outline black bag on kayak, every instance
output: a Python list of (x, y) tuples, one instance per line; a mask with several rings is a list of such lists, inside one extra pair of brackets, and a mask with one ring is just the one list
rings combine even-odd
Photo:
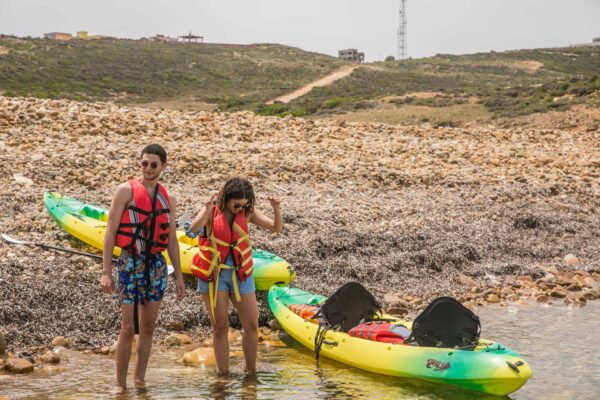
[(430, 347), (447, 347), (474, 348), (478, 342), (481, 328), (479, 319), (474, 313), (452, 297), (439, 297), (431, 302), (423, 312), (417, 316), (413, 323), (411, 336), (407, 339), (406, 343), (416, 343), (421, 346)]
[(381, 306), (370, 292), (360, 284), (355, 282), (349, 282), (342, 286), (323, 303), (318, 313), (332, 329), (348, 332), (349, 330), (363, 322), (373, 320), (376, 313), (381, 314)]

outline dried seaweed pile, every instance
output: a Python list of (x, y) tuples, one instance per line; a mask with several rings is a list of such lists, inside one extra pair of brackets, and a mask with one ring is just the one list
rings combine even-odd
[[(81, 245), (64, 234), (43, 209), (42, 192), (52, 190), (93, 203), (108, 206), (115, 185), (137, 174), (136, 162), (143, 144), (158, 142), (166, 147), (171, 160), (163, 181), (179, 201), (178, 214), (194, 215), (199, 205), (231, 175), (249, 176), (256, 186), (260, 208), (269, 214), (267, 194), (278, 193), (284, 200), (285, 233), (277, 237), (254, 229), (255, 245), (283, 256), (298, 272), (297, 286), (327, 295), (349, 279), (361, 282), (380, 297), (397, 294), (426, 298), (460, 291), (459, 273), (481, 282), (511, 280), (517, 275), (544, 276), (543, 268), (554, 266), (564, 270), (600, 271), (600, 132), (584, 125), (575, 130), (478, 127), (437, 129), (427, 126), (405, 126), (259, 117), (249, 113), (217, 114), (121, 108), (113, 104), (0, 98), (0, 231), (22, 238), (69, 246)], [(80, 258), (0, 244), (0, 326), (12, 348), (47, 343), (55, 336), (64, 335), (83, 348), (93, 348), (112, 343), (118, 331), (118, 309), (113, 299), (100, 293), (97, 281), (101, 270), (96, 262)], [(170, 290), (161, 311), (157, 336), (163, 337), (168, 326), (205, 330), (208, 318), (190, 279), (185, 303), (176, 303)], [(575, 266), (563, 264), (564, 255), (574, 253), (583, 263)], [(266, 322), (268, 315), (264, 303), (261, 307), (261, 322)]]

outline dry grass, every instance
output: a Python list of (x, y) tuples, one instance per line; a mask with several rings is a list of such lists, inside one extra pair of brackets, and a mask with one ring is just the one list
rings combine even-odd
[(434, 107), (407, 105), (400, 107), (384, 104), (376, 109), (372, 110), (352, 112), (332, 117), (336, 120), (341, 121), (368, 122), (374, 123), (378, 122), (388, 124), (410, 124), (426, 122), (460, 124), (475, 121), (485, 121), (490, 119), (492, 114), (479, 104), (461, 104), (448, 107)]

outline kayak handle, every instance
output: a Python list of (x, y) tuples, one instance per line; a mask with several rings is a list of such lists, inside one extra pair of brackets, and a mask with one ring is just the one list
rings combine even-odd
[(519, 361), (515, 363), (509, 362), (511, 361), (506, 361), (506, 362), (511, 369), (518, 373), (520, 373), (520, 369), (518, 367), (523, 365), (524, 363), (521, 361)]
[(338, 342), (332, 340), (328, 340), (324, 339), (322, 343), (327, 345), (334, 346), (334, 347), (338, 345)]

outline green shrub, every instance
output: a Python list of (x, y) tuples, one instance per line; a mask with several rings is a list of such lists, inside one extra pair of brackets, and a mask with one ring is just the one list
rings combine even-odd
[(256, 113), (260, 115), (271, 116), (279, 115), (285, 113), (289, 112), (291, 110), (287, 104), (277, 103), (273, 103), (275, 104), (261, 105), (257, 108)]
[(334, 98), (327, 100), (326, 101), (322, 103), (321, 108), (326, 109), (332, 109), (337, 107), (342, 104), (352, 101), (352, 99), (344, 97), (337, 97), (339, 98)]

